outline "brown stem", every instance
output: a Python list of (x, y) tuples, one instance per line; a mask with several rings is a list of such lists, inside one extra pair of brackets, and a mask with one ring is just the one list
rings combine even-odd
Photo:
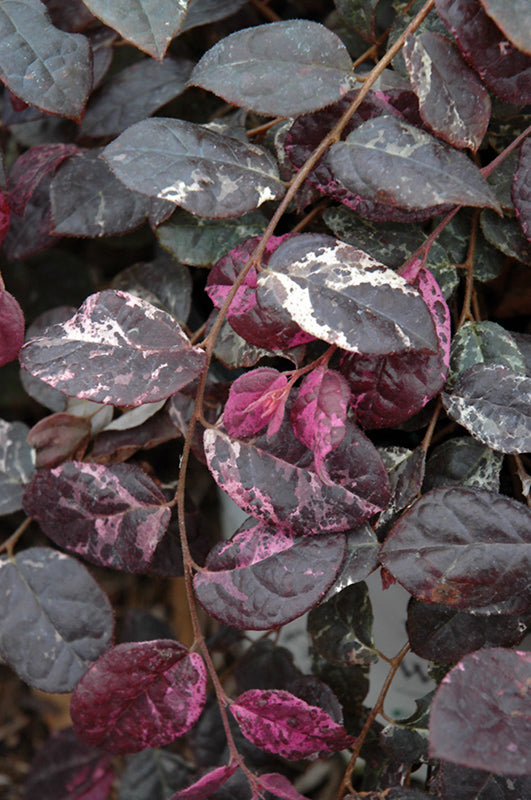
[(457, 326), (457, 330), (461, 327), (467, 319), (473, 320), (473, 316), (471, 310), (471, 304), (474, 287), (474, 263), (479, 217), (479, 210), (477, 210), (474, 215), (472, 222), (472, 226), (465, 266), (467, 271), (466, 274), (465, 295), (461, 315)]
[(442, 407), (442, 400), (439, 394), (428, 428), (422, 441), (421, 446), (426, 453), (431, 443), (433, 435)]
[(528, 126), (525, 130), (504, 149), (497, 157), (481, 170), (484, 177), (488, 177), (510, 153), (520, 145), (527, 136), (531, 134), (531, 126)]
[(30, 525), (32, 521), (32, 517), (27, 517), (19, 526), (11, 536), (10, 536), (0, 544), (0, 552), (6, 551), (9, 557), (12, 559), (14, 548), (19, 539)]

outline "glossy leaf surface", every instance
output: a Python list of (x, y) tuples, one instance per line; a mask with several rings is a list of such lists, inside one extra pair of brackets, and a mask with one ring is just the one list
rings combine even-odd
[(169, 523), (171, 510), (165, 505), (164, 495), (142, 469), (134, 465), (119, 464), (108, 466), (79, 462), (68, 462), (54, 469), (38, 471), (26, 490), (24, 498), (24, 507), (39, 523), (46, 534), (54, 541), (94, 563), (131, 572), (143, 572), (148, 568), (155, 550)]
[[(444, 678), (435, 695), (430, 716), (430, 755), (473, 768), (511, 775), (525, 775), (531, 771), (531, 720), (529, 708), (528, 693), (531, 680), (531, 657), (529, 653), (492, 648), (468, 655)], [(474, 729), (474, 736), (470, 736), (470, 729)]]
[(41, 337), (28, 341), (21, 352), (22, 365), (25, 369), (66, 394), (103, 403), (118, 405), (137, 405), (169, 397), (198, 376), (204, 364), (204, 353), (192, 347), (176, 321), (169, 315), (146, 302), (124, 292), (108, 290), (90, 296), (74, 316), (66, 322), (52, 326)]
[(239, 629), (266, 630), (280, 626), (300, 616), (319, 602), (331, 585), (342, 562), (345, 549), (345, 538), (341, 533), (324, 537), (297, 537), (250, 519), (228, 542), (217, 545), (208, 556), (204, 570), (194, 577), (194, 587), (198, 600), (214, 616), (226, 624)]
[(348, 79), (352, 64), (347, 50), (338, 37), (324, 27), (308, 20), (287, 20), (237, 31), (219, 42), (204, 55), (192, 72), (190, 83), (212, 91), (231, 103), (265, 115), (278, 116), (292, 116), (320, 108), (337, 100), (350, 88)]
[(65, 692), (73, 690), (91, 663), (109, 647), (113, 634), (113, 612), (107, 597), (84, 566), (71, 557), (48, 548), (34, 547), (22, 551), (12, 559), (3, 558), (0, 563), (0, 654), (27, 684), (47, 692)]
[(435, 448), (429, 457), (426, 466), (426, 472), (423, 486), (424, 491), (444, 486), (454, 485), (475, 486), (495, 492), (499, 491), (500, 475), (503, 459), (503, 455), (494, 451), (471, 437), (455, 437)]
[(104, 156), (114, 173), (130, 189), (174, 203), (197, 215), (215, 218), (235, 217), (252, 210), (268, 200), (279, 199), (284, 193), (275, 162), (266, 150), (211, 131), (199, 125), (173, 118), (155, 118), (135, 123), (104, 149)]
[(449, 377), (447, 388), (451, 389), (459, 375), (475, 364), (480, 363), (499, 365), (507, 367), (519, 375), (525, 375), (526, 371), (524, 358), (511, 334), (499, 325), (489, 321), (475, 323), (465, 322), (454, 335), (451, 348)]
[(99, 658), (85, 674), (72, 695), (71, 714), (74, 728), (81, 741), (114, 753), (128, 753), (167, 744), (187, 732), (197, 720), (205, 703), (206, 689), (206, 669), (200, 655), (190, 652), (176, 641), (164, 640), (116, 645)]

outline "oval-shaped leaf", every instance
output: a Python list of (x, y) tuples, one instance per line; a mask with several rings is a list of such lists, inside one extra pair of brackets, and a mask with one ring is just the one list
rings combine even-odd
[(52, 25), (44, 3), (33, 0), (20, 0), (16, 2), (1, 3), (0, 12), (0, 78), (14, 94), (25, 102), (49, 112), (77, 120), (81, 117), (85, 103), (92, 86), (92, 62), (90, 44), (84, 35), (67, 33)]
[(70, 708), (74, 728), (81, 741), (112, 753), (132, 753), (151, 747), (159, 747), (171, 742), (188, 731), (200, 716), (206, 697), (206, 669), (202, 658), (174, 640), (163, 640), (121, 644), (111, 648), (92, 665), (75, 689)]
[(531, 773), (531, 715), (529, 699), (529, 688), (531, 684), (531, 654), (499, 648), (492, 648), (473, 653), (462, 659), (443, 679), (435, 695), (430, 713), (429, 736), (430, 756), (457, 763), (472, 768), (508, 775), (523, 775)]
[(389, 499), (389, 485), (386, 470), (375, 448), (356, 426), (349, 422), (345, 437), (339, 447), (332, 451), (324, 461), (331, 481), (325, 485), (316, 473), (313, 453), (296, 439), (288, 418), (273, 437), (262, 436), (248, 443), (232, 438), (220, 428), (206, 430), (204, 436), (205, 450), (209, 467), (217, 483), (246, 512), (268, 523), (278, 524), (299, 534), (315, 534), (349, 530), (384, 508)]
[(491, 102), (487, 91), (476, 73), (465, 64), (456, 46), (446, 38), (432, 32), (427, 31), (408, 37), (403, 48), (403, 52), (410, 79), (418, 97), (420, 113), (424, 122), (443, 139), (456, 147), (477, 150), (486, 132), (490, 116)]
[(71, 461), (53, 469), (39, 471), (28, 486), (24, 496), (24, 509), (37, 520), (46, 534), (58, 544), (80, 555), (93, 563), (135, 573), (148, 570), (155, 551), (169, 523), (171, 512), (161, 491), (140, 467), (130, 464), (103, 465)]
[(35, 455), (31, 447), (27, 442), (27, 437), (30, 429), (22, 422), (8, 422), (0, 419), (0, 515), (9, 514), (22, 508), (22, 501), (25, 485), (30, 481), (35, 469), (34, 459)]
[(194, 576), (194, 588), (198, 599), (208, 612), (226, 624), (239, 629), (264, 630), (278, 627), (300, 616), (318, 603), (333, 582), (344, 556), (345, 540), (343, 533), (324, 537), (296, 537), (289, 533), (250, 520), (241, 527), (228, 543), (220, 543), (209, 554), (204, 569)]
[(431, 490), (420, 498), (396, 523), (381, 550), (380, 559), (383, 565), (415, 598), (459, 609), (479, 609), (503, 601), (511, 601), (510, 613), (516, 613), (527, 608), (531, 598), (528, 577), (531, 566), (531, 510), (521, 503), (493, 492), (472, 487), (448, 487)]
[(218, 767), (208, 772), (193, 784), (184, 789), (178, 791), (168, 800), (208, 800), (213, 794), (218, 789), (225, 784), (230, 777), (235, 773), (239, 765), (235, 763)]
[(256, 369), (237, 378), (231, 386), (228, 399), (224, 409), (223, 418), (224, 425), (229, 435), (238, 438), (251, 437), (268, 425), (268, 436), (276, 433), (281, 425), (287, 396), (289, 393), (288, 376), (272, 368), (264, 367)]
[(442, 393), (443, 404), (448, 415), (469, 431), (472, 436), (493, 449), (503, 453), (521, 453), (531, 451), (531, 378), (518, 374), (508, 367), (496, 364), (477, 363), (461, 374), (455, 385), (452, 394)]
[(322, 709), (308, 704), (285, 690), (249, 690), (241, 695), (229, 707), (239, 724), (244, 736), (257, 746), (267, 751), (293, 760), (315, 757), (346, 748), (355, 741), (346, 732), (343, 726), (333, 721), (329, 714)]
[(108, 648), (112, 640), (114, 619), (112, 609), (107, 597), (85, 567), (71, 557), (48, 548), (36, 547), (22, 551), (12, 559), (0, 558), (0, 654), (27, 684), (47, 692), (68, 692), (74, 688), (92, 662)]
[(309, 20), (295, 19), (266, 24), (238, 31), (224, 38), (208, 51), (194, 68), (189, 83), (209, 90), (235, 105), (250, 109), (260, 114), (276, 116), (292, 116), (318, 109), (337, 100), (350, 88), (349, 74), (353, 65), (345, 46), (337, 36), (325, 27)]
[(132, 125), (102, 152), (115, 175), (130, 189), (174, 203), (197, 215), (213, 218), (236, 217), (253, 210), (266, 201), (280, 198), (284, 193), (284, 186), (280, 180), (275, 162), (265, 149), (225, 136), (193, 123), (171, 118), (154, 118)]
[(122, 37), (150, 55), (156, 59), (162, 60), (171, 40), (180, 30), (184, 22), (188, 4), (188, 0), (133, 0), (115, 0), (110, 4), (105, 0), (82, 0), (90, 11), (107, 25), (120, 33)]
[(7, 290), (3, 289), (0, 295), (0, 366), (3, 366), (16, 358), (24, 342), (24, 329), (25, 325), (23, 312), (18, 302)]
[(402, 278), (364, 252), (339, 241), (321, 241), (321, 237), (310, 234), (302, 234), (284, 241), (272, 255), (267, 266), (259, 273), (257, 300), (272, 316), (276, 309), (284, 310), (306, 332), (351, 352), (369, 355), (384, 355), (414, 350), (437, 352), (437, 339), (433, 319), (420, 293)]
[(351, 133), (346, 140), (332, 145), (329, 152), (329, 161), (335, 176), (351, 191), (364, 197), (376, 197), (381, 201), (407, 209), (420, 209), (447, 203), (500, 209), (498, 201), (478, 168), (468, 157), (422, 130), (393, 116), (383, 116), (366, 121)]
[(174, 318), (144, 301), (124, 292), (107, 290), (90, 296), (70, 320), (51, 326), (42, 336), (29, 340), (21, 351), (21, 363), (26, 370), (68, 395), (108, 404), (132, 406), (167, 398), (198, 377), (205, 363), (204, 351), (192, 347)]

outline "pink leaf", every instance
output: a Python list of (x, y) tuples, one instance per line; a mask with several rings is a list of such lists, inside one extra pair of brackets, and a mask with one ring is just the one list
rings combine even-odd
[(16, 299), (8, 292), (5, 289), (0, 296), (0, 366), (12, 361), (16, 358), (23, 344), (24, 338), (24, 318), (23, 313)]
[(240, 377), (232, 384), (227, 402), (225, 406), (223, 418), (224, 424), (229, 434), (236, 437), (252, 437), (268, 424), (268, 436), (272, 435), (277, 432), (282, 422), (286, 400), (289, 393), (288, 380), (287, 376), (272, 368), (265, 367), (256, 369)]
[(197, 781), (193, 784), (185, 789), (177, 791), (169, 800), (206, 800), (232, 776), (238, 768), (238, 764), (231, 764), (215, 768), (204, 775)]
[(325, 457), (342, 442), (346, 432), (345, 423), (348, 403), (350, 398), (350, 389), (346, 380), (340, 373), (319, 364), (303, 381), (291, 410), (291, 420), (295, 434), (299, 440), (314, 452), (316, 472), (325, 483), (330, 481), (324, 462)]
[(266, 773), (259, 776), (260, 785), (275, 796), (284, 800), (308, 800), (304, 796), (297, 792), (285, 776), (277, 773)]
[(125, 643), (111, 648), (89, 668), (74, 691), (70, 708), (74, 728), (81, 741), (112, 753), (133, 753), (152, 747), (160, 747), (171, 742), (185, 733), (193, 726), (201, 714), (206, 699), (206, 669), (202, 658), (175, 641), (162, 639), (147, 642)]
[(347, 734), (343, 726), (333, 721), (329, 714), (316, 706), (312, 706), (284, 690), (249, 690), (238, 697), (230, 707), (231, 712), (237, 720), (244, 736), (257, 746), (267, 751), (293, 760), (318, 757), (349, 747), (355, 740)]

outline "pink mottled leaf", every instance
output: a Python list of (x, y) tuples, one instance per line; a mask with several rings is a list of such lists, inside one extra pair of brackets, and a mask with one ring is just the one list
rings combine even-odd
[(277, 432), (282, 422), (286, 400), (289, 392), (288, 377), (275, 369), (263, 367), (255, 369), (237, 379), (231, 386), (228, 399), (224, 409), (223, 420), (225, 428), (230, 435), (236, 437), (250, 437), (257, 433), (267, 425), (269, 436)]
[(230, 705), (230, 710), (238, 722), (244, 736), (257, 746), (267, 751), (294, 760), (323, 756), (350, 746), (355, 740), (346, 733), (343, 726), (333, 721), (329, 714), (316, 706), (312, 706), (284, 690), (249, 690), (238, 697), (236, 701)]
[(21, 363), (27, 371), (68, 395), (113, 405), (132, 406), (167, 398), (198, 377), (205, 363), (205, 352), (191, 346), (176, 320), (169, 314), (128, 293), (112, 290), (107, 290), (90, 296), (70, 320), (51, 326), (42, 336), (28, 340), (21, 353)]
[(176, 792), (169, 800), (208, 800), (216, 790), (220, 788), (237, 770), (238, 766), (235, 762), (234, 764), (220, 766), (208, 772), (193, 784), (185, 789)]
[[(275, 350), (293, 346), (311, 341), (314, 337), (302, 331), (299, 326), (282, 310), (273, 315), (261, 307), (256, 295), (258, 275), (256, 270), (253, 266), (247, 274), (243, 284), (238, 290), (227, 314), (228, 322), (234, 330), (250, 344)], [(259, 242), (259, 237), (255, 237), (240, 244), (219, 260), (210, 272), (207, 282), (206, 290), (210, 298), (217, 308), (221, 307), (233, 284)], [(270, 237), (262, 261), (265, 266), (275, 249), (291, 235), (287, 234), (281, 237)]]
[(350, 391), (348, 383), (340, 373), (320, 365), (304, 378), (297, 397), (291, 409), (291, 420), (295, 434), (299, 440), (314, 452), (316, 472), (325, 483), (330, 479), (324, 467), (324, 460), (329, 453), (340, 444), (345, 435), (345, 423), (348, 403), (350, 398)]
[(228, 625), (240, 629), (265, 630), (280, 626), (302, 615), (319, 602), (333, 582), (343, 560), (345, 549), (345, 538), (343, 534), (329, 534), (324, 537), (298, 537), (250, 518), (229, 541), (220, 543), (209, 553), (204, 570), (194, 576), (194, 588), (198, 599), (208, 612)]
[(288, 780), (285, 776), (277, 773), (260, 774), (260, 785), (275, 796), (284, 800), (308, 800), (304, 796), (299, 793)]
[(23, 217), (28, 202), (41, 181), (46, 175), (53, 174), (58, 166), (65, 160), (79, 151), (78, 146), (66, 144), (45, 144), (34, 146), (25, 152), (15, 161), (8, 175), (9, 202), (13, 213)]
[(89, 668), (74, 691), (70, 708), (74, 729), (81, 741), (112, 753), (132, 753), (151, 747), (160, 747), (171, 742), (188, 731), (200, 716), (206, 697), (206, 669), (202, 658), (176, 641), (162, 639), (146, 642), (120, 644), (111, 648)]
[(0, 366), (13, 361), (17, 356), (24, 342), (24, 315), (16, 299), (8, 292), (4, 289), (0, 295)]
[(135, 573), (148, 570), (152, 557), (169, 523), (171, 512), (161, 491), (140, 467), (128, 464), (102, 465), (70, 461), (54, 469), (38, 471), (27, 488), (23, 500), (25, 511), (37, 520), (46, 534), (56, 543), (96, 564)]
[(324, 464), (331, 481), (324, 484), (315, 469), (313, 452), (296, 439), (289, 419), (285, 419), (277, 434), (270, 437), (263, 435), (248, 443), (231, 437), (222, 428), (212, 428), (205, 432), (204, 441), (208, 465), (217, 483), (246, 512), (268, 523), (278, 524), (299, 534), (335, 532), (351, 529), (385, 507), (389, 499), (389, 483), (386, 470), (376, 449), (353, 422), (348, 422), (344, 440), (325, 459)]

